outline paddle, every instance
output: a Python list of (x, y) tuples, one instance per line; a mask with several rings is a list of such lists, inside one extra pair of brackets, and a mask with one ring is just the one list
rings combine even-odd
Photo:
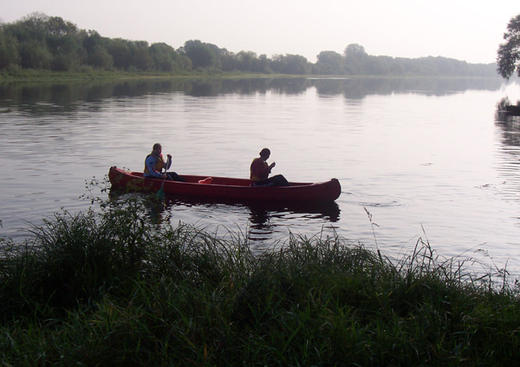
[[(167, 174), (167, 169), (165, 169), (165, 173), (166, 177), (163, 180), (161, 184), (161, 186), (159, 190), (156, 194), (156, 198), (159, 199), (163, 199), (165, 195), (164, 190), (164, 184), (168, 177)], [(169, 167), (171, 164), (171, 155), (169, 154), (167, 155), (168, 159), (166, 165), (166, 167)]]
[(157, 199), (160, 200), (164, 199), (165, 195), (164, 188), (164, 182), (168, 179), (166, 178), (162, 181), (160, 189), (157, 191), (156, 196)]

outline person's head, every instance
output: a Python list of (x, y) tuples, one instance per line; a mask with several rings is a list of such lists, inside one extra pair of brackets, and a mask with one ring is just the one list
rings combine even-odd
[(162, 151), (162, 147), (160, 143), (155, 143), (152, 150), (154, 154), (160, 155)]
[(260, 156), (264, 161), (268, 159), (270, 155), (270, 150), (267, 148), (263, 148), (260, 152), (259, 154)]

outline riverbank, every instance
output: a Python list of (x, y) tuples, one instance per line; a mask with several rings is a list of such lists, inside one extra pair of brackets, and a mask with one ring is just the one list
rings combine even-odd
[(305, 75), (268, 74), (254, 73), (231, 72), (209, 71), (199, 71), (176, 73), (144, 72), (101, 71), (92, 70), (81, 72), (58, 72), (46, 70), (27, 70), (26, 69), (13, 72), (0, 72), (0, 83), (21, 82), (63, 82), (86, 81), (104, 81), (147, 79), (206, 79), (211, 78), (234, 79), (250, 79), (254, 78), (258, 79), (267, 78), (296, 78), (309, 77)]
[(22, 244), (3, 239), (1, 245), (0, 298), (7, 301), (0, 303), (0, 357), (6, 365), (225, 365), (229, 366), (258, 365), (506, 365), (519, 359), (520, 308), (518, 289), (506, 282), (495, 287), (491, 274), (480, 276), (465, 272), (461, 259), (439, 261), (427, 243), (419, 242), (413, 253), (399, 261), (390, 261), (379, 254), (337, 237), (292, 238), (267, 252), (255, 255), (242, 234), (232, 234), (224, 240), (191, 226), (155, 226), (145, 217), (139, 200), (108, 204), (100, 214), (89, 211), (75, 215), (63, 213), (33, 229), (33, 238)]
[(36, 82), (53, 83), (91, 81), (143, 80), (150, 79), (263, 79), (299, 79), (303, 78), (326, 79), (406, 79), (410, 78), (419, 79), (445, 79), (449, 80), (454, 79), (476, 80), (487, 79), (500, 79), (498, 75), (495, 77), (461, 76), (409, 75), (333, 75), (301, 74), (252, 73), (238, 72), (224, 72), (216, 70), (190, 71), (185, 71), (177, 73), (155, 72), (133, 72), (92, 70), (73, 72), (61, 72), (46, 70), (21, 69), (9, 72), (6, 71), (0, 72), (0, 83)]

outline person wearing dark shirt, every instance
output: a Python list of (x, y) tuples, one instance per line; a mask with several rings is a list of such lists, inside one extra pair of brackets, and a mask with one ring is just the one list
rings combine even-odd
[(268, 177), (273, 167), (277, 164), (274, 162), (268, 165), (267, 160), (270, 156), (270, 151), (268, 148), (264, 148), (259, 152), (259, 157), (254, 159), (251, 164), (250, 169), (250, 179), (252, 183), (252, 186), (288, 186), (289, 184), (283, 175), (276, 175), (272, 177)]

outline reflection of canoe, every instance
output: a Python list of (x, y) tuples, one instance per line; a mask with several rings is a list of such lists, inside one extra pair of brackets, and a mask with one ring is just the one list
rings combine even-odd
[(206, 176), (182, 175), (186, 182), (171, 181), (159, 179), (144, 178), (142, 172), (132, 172), (120, 169), (116, 167), (110, 167), (109, 178), (113, 188), (129, 191), (160, 191), (162, 184), (165, 194), (199, 197), (213, 199), (255, 201), (278, 201), (301, 202), (320, 202), (333, 201), (340, 196), (341, 191), (340, 182), (336, 179), (320, 183), (290, 183), (290, 186), (280, 187), (252, 187), (249, 179), (218, 177), (212, 177), (212, 182), (208, 184), (198, 183), (208, 177)]
[(314, 202), (310, 205), (298, 202), (292, 203), (289, 202), (281, 204), (277, 202), (273, 203), (259, 202), (255, 202), (247, 203), (246, 205), (249, 209), (251, 214), (249, 218), (251, 225), (256, 228), (263, 227), (270, 222), (270, 218), (292, 218), (296, 216), (299, 217), (306, 218), (306, 220), (320, 218), (330, 222), (336, 222), (339, 220), (340, 210), (338, 204), (332, 200), (327, 202), (319, 203)]

